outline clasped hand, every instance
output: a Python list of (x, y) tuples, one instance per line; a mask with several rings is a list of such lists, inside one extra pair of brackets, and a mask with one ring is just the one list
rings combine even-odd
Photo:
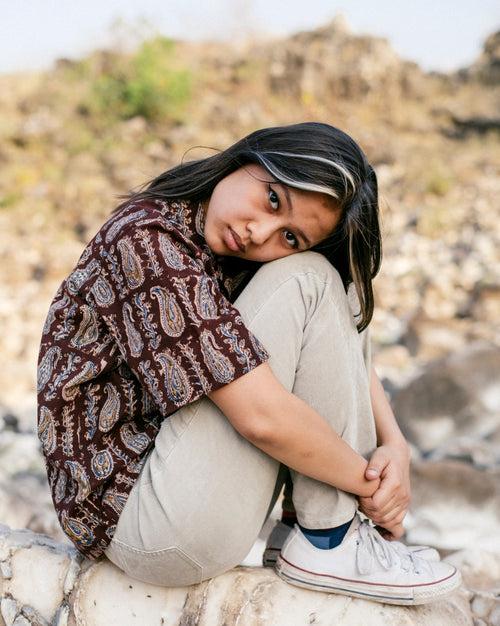
[[(378, 447), (370, 459), (365, 472), (365, 478), (370, 481), (380, 477), (380, 485), (376, 492), (370, 497), (359, 496), (359, 509), (377, 525), (382, 535), (389, 540), (395, 540), (401, 538), (404, 533), (402, 522), (407, 513), (411, 498), (410, 477), (410, 450), (404, 446), (386, 444)], [(371, 470), (377, 471), (375, 475)]]

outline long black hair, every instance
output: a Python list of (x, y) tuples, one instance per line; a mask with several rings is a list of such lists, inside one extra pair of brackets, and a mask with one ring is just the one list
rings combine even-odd
[(336, 205), (341, 211), (341, 217), (334, 230), (328, 237), (311, 249), (324, 255), (340, 273), (346, 293), (350, 284), (354, 284), (360, 307), (358, 331), (364, 330), (371, 321), (374, 306), (372, 280), (380, 269), (382, 250), (378, 211), (378, 190), (376, 174), (360, 147), (348, 134), (328, 124), (316, 122), (307, 122), (284, 126), (265, 128), (253, 132), (226, 149), (210, 157), (183, 163), (164, 172), (144, 185), (142, 190), (125, 196), (129, 201), (150, 198), (203, 201), (208, 199), (217, 183), (238, 168), (251, 163), (260, 164), (280, 183), (302, 190), (323, 193), (333, 197)]

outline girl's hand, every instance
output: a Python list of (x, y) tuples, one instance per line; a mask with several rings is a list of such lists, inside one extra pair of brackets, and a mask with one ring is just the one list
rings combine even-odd
[(411, 498), (410, 475), (410, 465), (411, 457), (409, 448), (406, 443), (400, 444), (389, 444), (378, 447), (373, 454), (368, 464), (365, 474), (366, 480), (381, 479), (380, 485), (376, 492), (370, 497), (358, 497), (360, 510), (376, 524), (380, 526), (381, 534), (387, 539), (399, 539), (404, 533), (402, 522), (407, 512)]

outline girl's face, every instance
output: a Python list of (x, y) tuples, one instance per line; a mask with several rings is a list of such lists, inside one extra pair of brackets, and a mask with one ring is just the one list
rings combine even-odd
[(208, 245), (215, 255), (234, 256), (254, 261), (267, 262), (309, 249), (331, 234), (340, 218), (340, 213), (334, 199), (325, 194), (299, 190), (275, 181), (261, 165), (250, 164), (240, 168), (224, 178), (216, 185), (209, 199), (203, 203), (205, 214), (204, 236)]

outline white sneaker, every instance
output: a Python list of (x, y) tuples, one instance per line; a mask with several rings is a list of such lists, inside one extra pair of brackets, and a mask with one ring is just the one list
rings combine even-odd
[(461, 585), (461, 573), (449, 563), (428, 561), (417, 556), (405, 547), (393, 548), (391, 542), (384, 539), (368, 521), (363, 521), (356, 515), (341, 545), (329, 550), (318, 549), (311, 544), (296, 525), (287, 538), (276, 563), (276, 572), (286, 582), (311, 589), (347, 595), (380, 602), (401, 605), (425, 604), (442, 598)]
[[(285, 524), (280, 520), (277, 520), (266, 542), (266, 547), (263, 554), (263, 567), (274, 567), (278, 556), (288, 536), (293, 531), (291, 527)], [(395, 549), (404, 551), (408, 550), (417, 556), (424, 559), (435, 562), (440, 561), (440, 555), (438, 551), (431, 547), (418, 545), (412, 546), (408, 546), (398, 541), (392, 541), (391, 544)]]

